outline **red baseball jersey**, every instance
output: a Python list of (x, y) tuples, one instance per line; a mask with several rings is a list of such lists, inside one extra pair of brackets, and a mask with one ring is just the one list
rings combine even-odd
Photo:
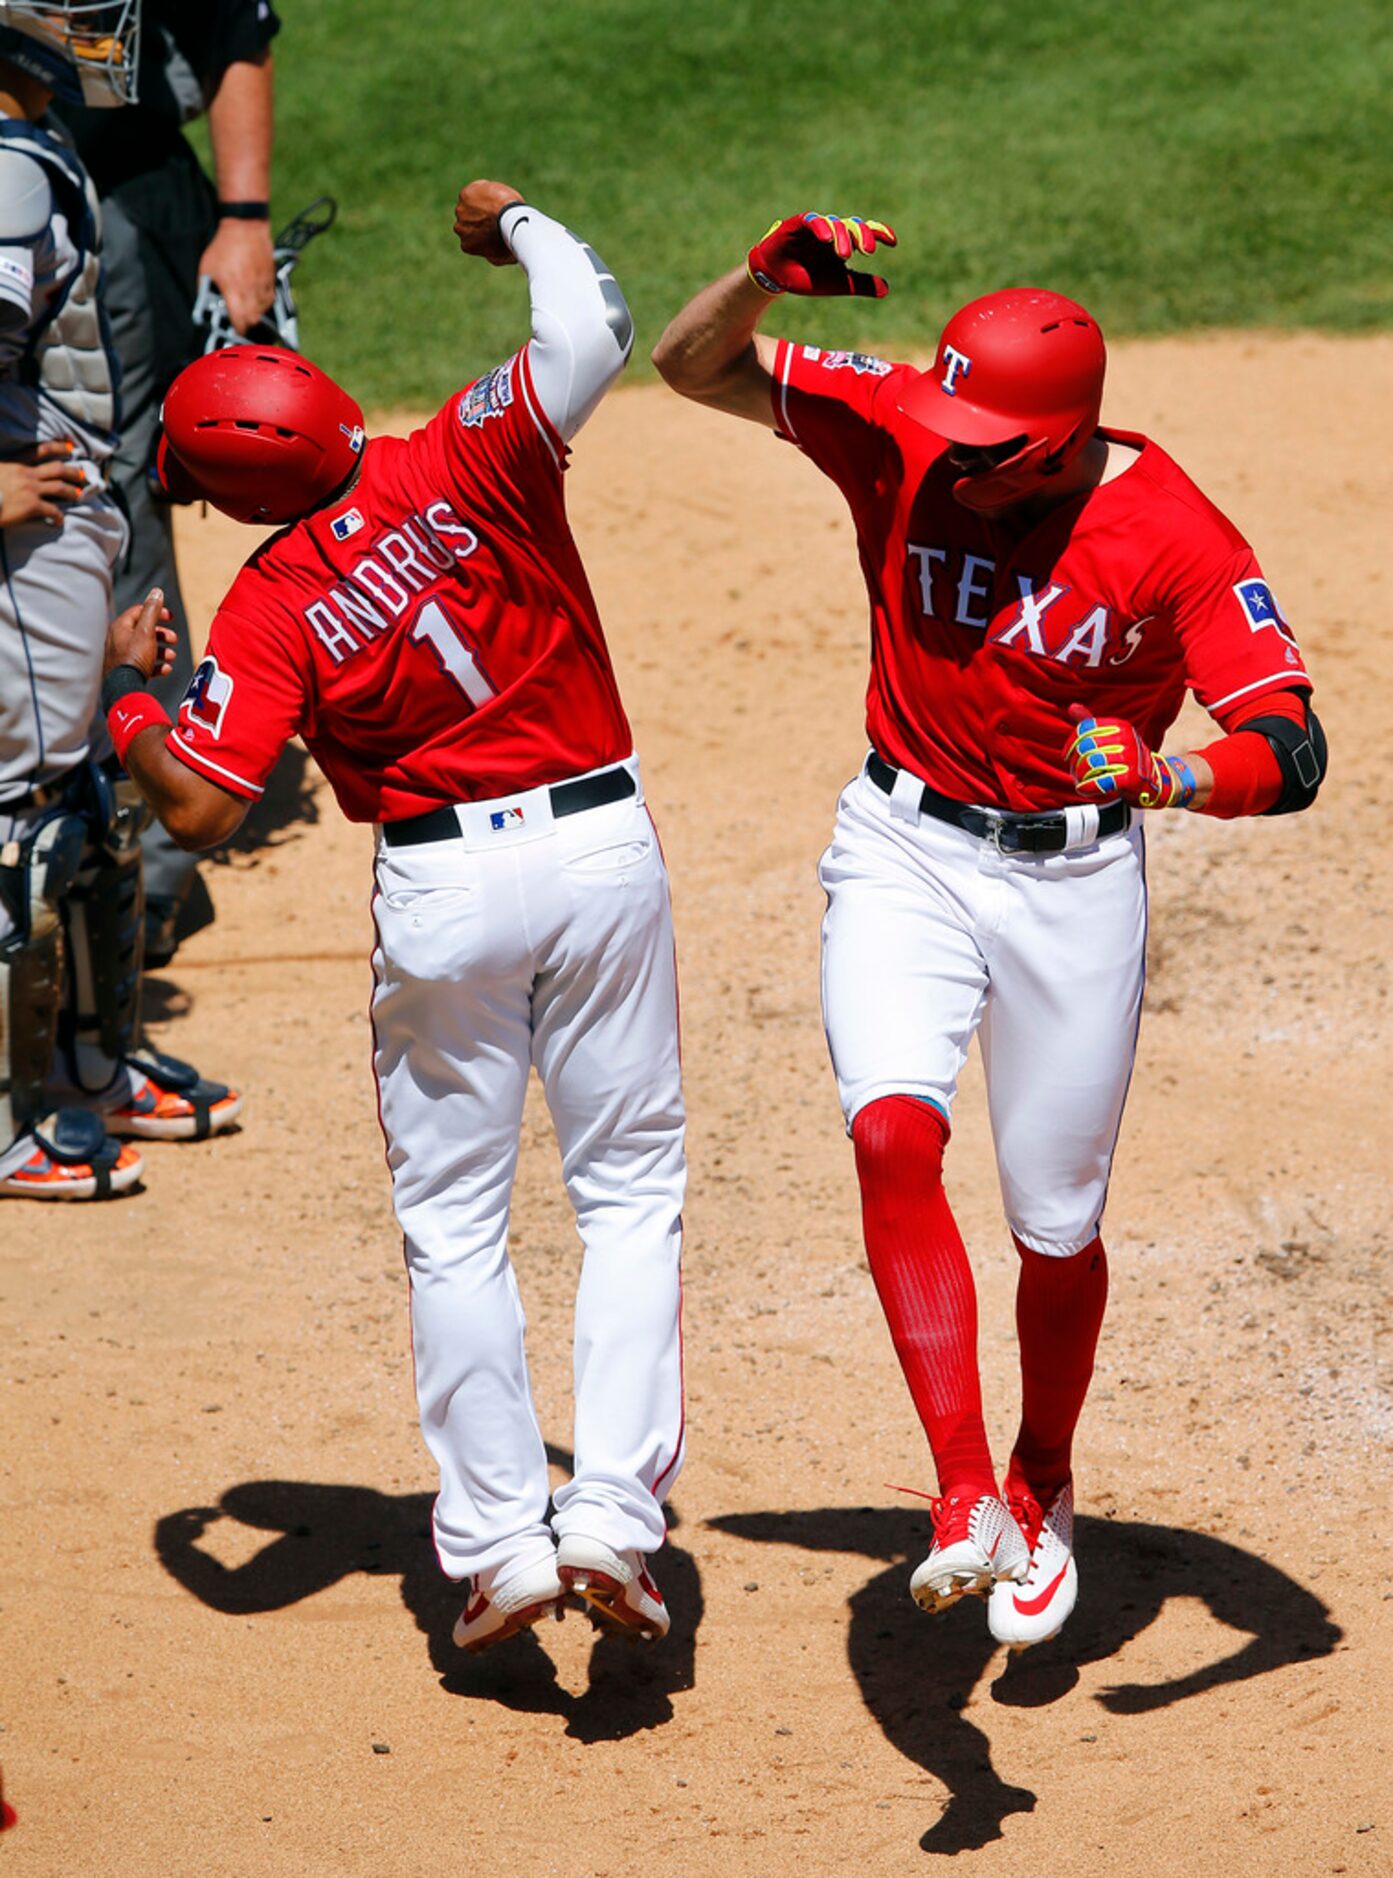
[(444, 802), (488, 799), (559, 780), (626, 759), (633, 745), (594, 603), (565, 514), (562, 478), (567, 449), (535, 399), (525, 349), (450, 399), (429, 424), (404, 440), (384, 436), (366, 444), (360, 477), (350, 493), (268, 540), (242, 568), (212, 623), (207, 650), (182, 703), (168, 747), (194, 770), (239, 796), (258, 797), (287, 738), (299, 733), (326, 774), (347, 817), (358, 822), (400, 819)]
[(1110, 430), (1103, 434), (1140, 452), (1124, 472), (1019, 533), (956, 502), (946, 442), (900, 412), (900, 398), (917, 371), (863, 355), (779, 341), (773, 384), (775, 422), (841, 489), (851, 506), (871, 608), (871, 671), (867, 699), (867, 734), (884, 757), (957, 800), (1014, 809), (1049, 808), (1078, 801), (1064, 756), (1072, 703), (1129, 719), (1152, 748), (1159, 748), (1189, 689), (1217, 719), (1268, 691), (1310, 688), (1299, 651), (1248, 544), (1159, 446), (1136, 434)]

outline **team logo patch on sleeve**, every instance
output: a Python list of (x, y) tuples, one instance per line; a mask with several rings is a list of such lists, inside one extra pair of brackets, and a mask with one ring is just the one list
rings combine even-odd
[(1254, 631), (1267, 626), (1284, 626), (1285, 622), (1269, 585), (1262, 579), (1252, 578), (1236, 584), (1234, 590)]
[(489, 419), (503, 416), (513, 403), (513, 378), (515, 361), (510, 359), (476, 381), (462, 396), (457, 407), (458, 419), (464, 427), (480, 427)]
[(850, 369), (857, 375), (885, 376), (892, 370), (890, 363), (870, 355), (844, 350), (825, 351), (821, 357), (821, 365), (828, 370)]
[(197, 667), (179, 708), (179, 716), (193, 726), (207, 730), (215, 739), (219, 738), (227, 707), (233, 694), (234, 682), (231, 676), (221, 671), (215, 658), (207, 657)]
[(1296, 641), (1276, 601), (1271, 588), (1265, 580), (1254, 577), (1235, 584), (1233, 591), (1238, 599), (1252, 631), (1257, 632), (1269, 626), (1273, 629), (1293, 647)]

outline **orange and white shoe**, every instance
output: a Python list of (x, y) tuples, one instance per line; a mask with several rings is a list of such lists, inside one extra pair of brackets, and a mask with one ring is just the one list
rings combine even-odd
[(987, 1494), (971, 1500), (955, 1495), (932, 1500), (931, 1509), (935, 1538), (928, 1556), (911, 1577), (910, 1588), (914, 1599), (925, 1609), (935, 1613), (949, 1607), (965, 1594), (988, 1597), (999, 1580), (1023, 1581), (1029, 1568), (1030, 1556), (1026, 1541), (1012, 1513), (997, 1494)]
[(1008, 1476), (1005, 1488), (1007, 1502), (1030, 1547), (1029, 1572), (1020, 1584), (1000, 1584), (992, 1591), (987, 1619), (992, 1637), (1018, 1651), (1056, 1636), (1074, 1608), (1077, 1596), (1077, 1572), (1072, 1549), (1073, 1519), (1073, 1486), (1070, 1478), (1043, 1505), (1023, 1482)]
[(557, 1555), (558, 1573), (564, 1587), (579, 1596), (600, 1619), (626, 1632), (647, 1639), (663, 1638), (670, 1628), (670, 1618), (661, 1593), (647, 1571), (643, 1554), (633, 1549), (618, 1551), (598, 1540), (579, 1534), (560, 1535)]
[(229, 1127), (241, 1113), (243, 1097), (224, 1085), (201, 1078), (192, 1065), (154, 1050), (141, 1050), (124, 1058), (132, 1092), (121, 1105), (104, 1113), (105, 1128), (115, 1137), (163, 1140), (203, 1139)]
[(0, 1159), (0, 1196), (48, 1200), (95, 1200), (123, 1193), (141, 1178), (143, 1162), (139, 1151), (112, 1138), (102, 1127), (101, 1118), (83, 1109), (58, 1110), (25, 1132)]

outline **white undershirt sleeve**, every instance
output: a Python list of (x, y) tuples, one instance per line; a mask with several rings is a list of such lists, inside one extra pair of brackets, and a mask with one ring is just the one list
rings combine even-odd
[(526, 203), (508, 205), (499, 216), (499, 232), (529, 277), (533, 335), (528, 357), (536, 396), (551, 423), (565, 441), (575, 435), (626, 363), (634, 340), (633, 320), (618, 284), (596, 252), (563, 226)]

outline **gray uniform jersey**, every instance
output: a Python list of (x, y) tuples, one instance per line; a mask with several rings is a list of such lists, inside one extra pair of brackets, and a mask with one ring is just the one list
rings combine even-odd
[(104, 466), (115, 444), (118, 376), (100, 304), (99, 226), (95, 199), (78, 160), (55, 138), (22, 120), (0, 119), (0, 457), (16, 458), (44, 439), (70, 439), (90, 489), (56, 527), (37, 521), (6, 527), (0, 510), (0, 806), (67, 772), (88, 757), (111, 594), (111, 570), (125, 543), (125, 523), (105, 491)]

